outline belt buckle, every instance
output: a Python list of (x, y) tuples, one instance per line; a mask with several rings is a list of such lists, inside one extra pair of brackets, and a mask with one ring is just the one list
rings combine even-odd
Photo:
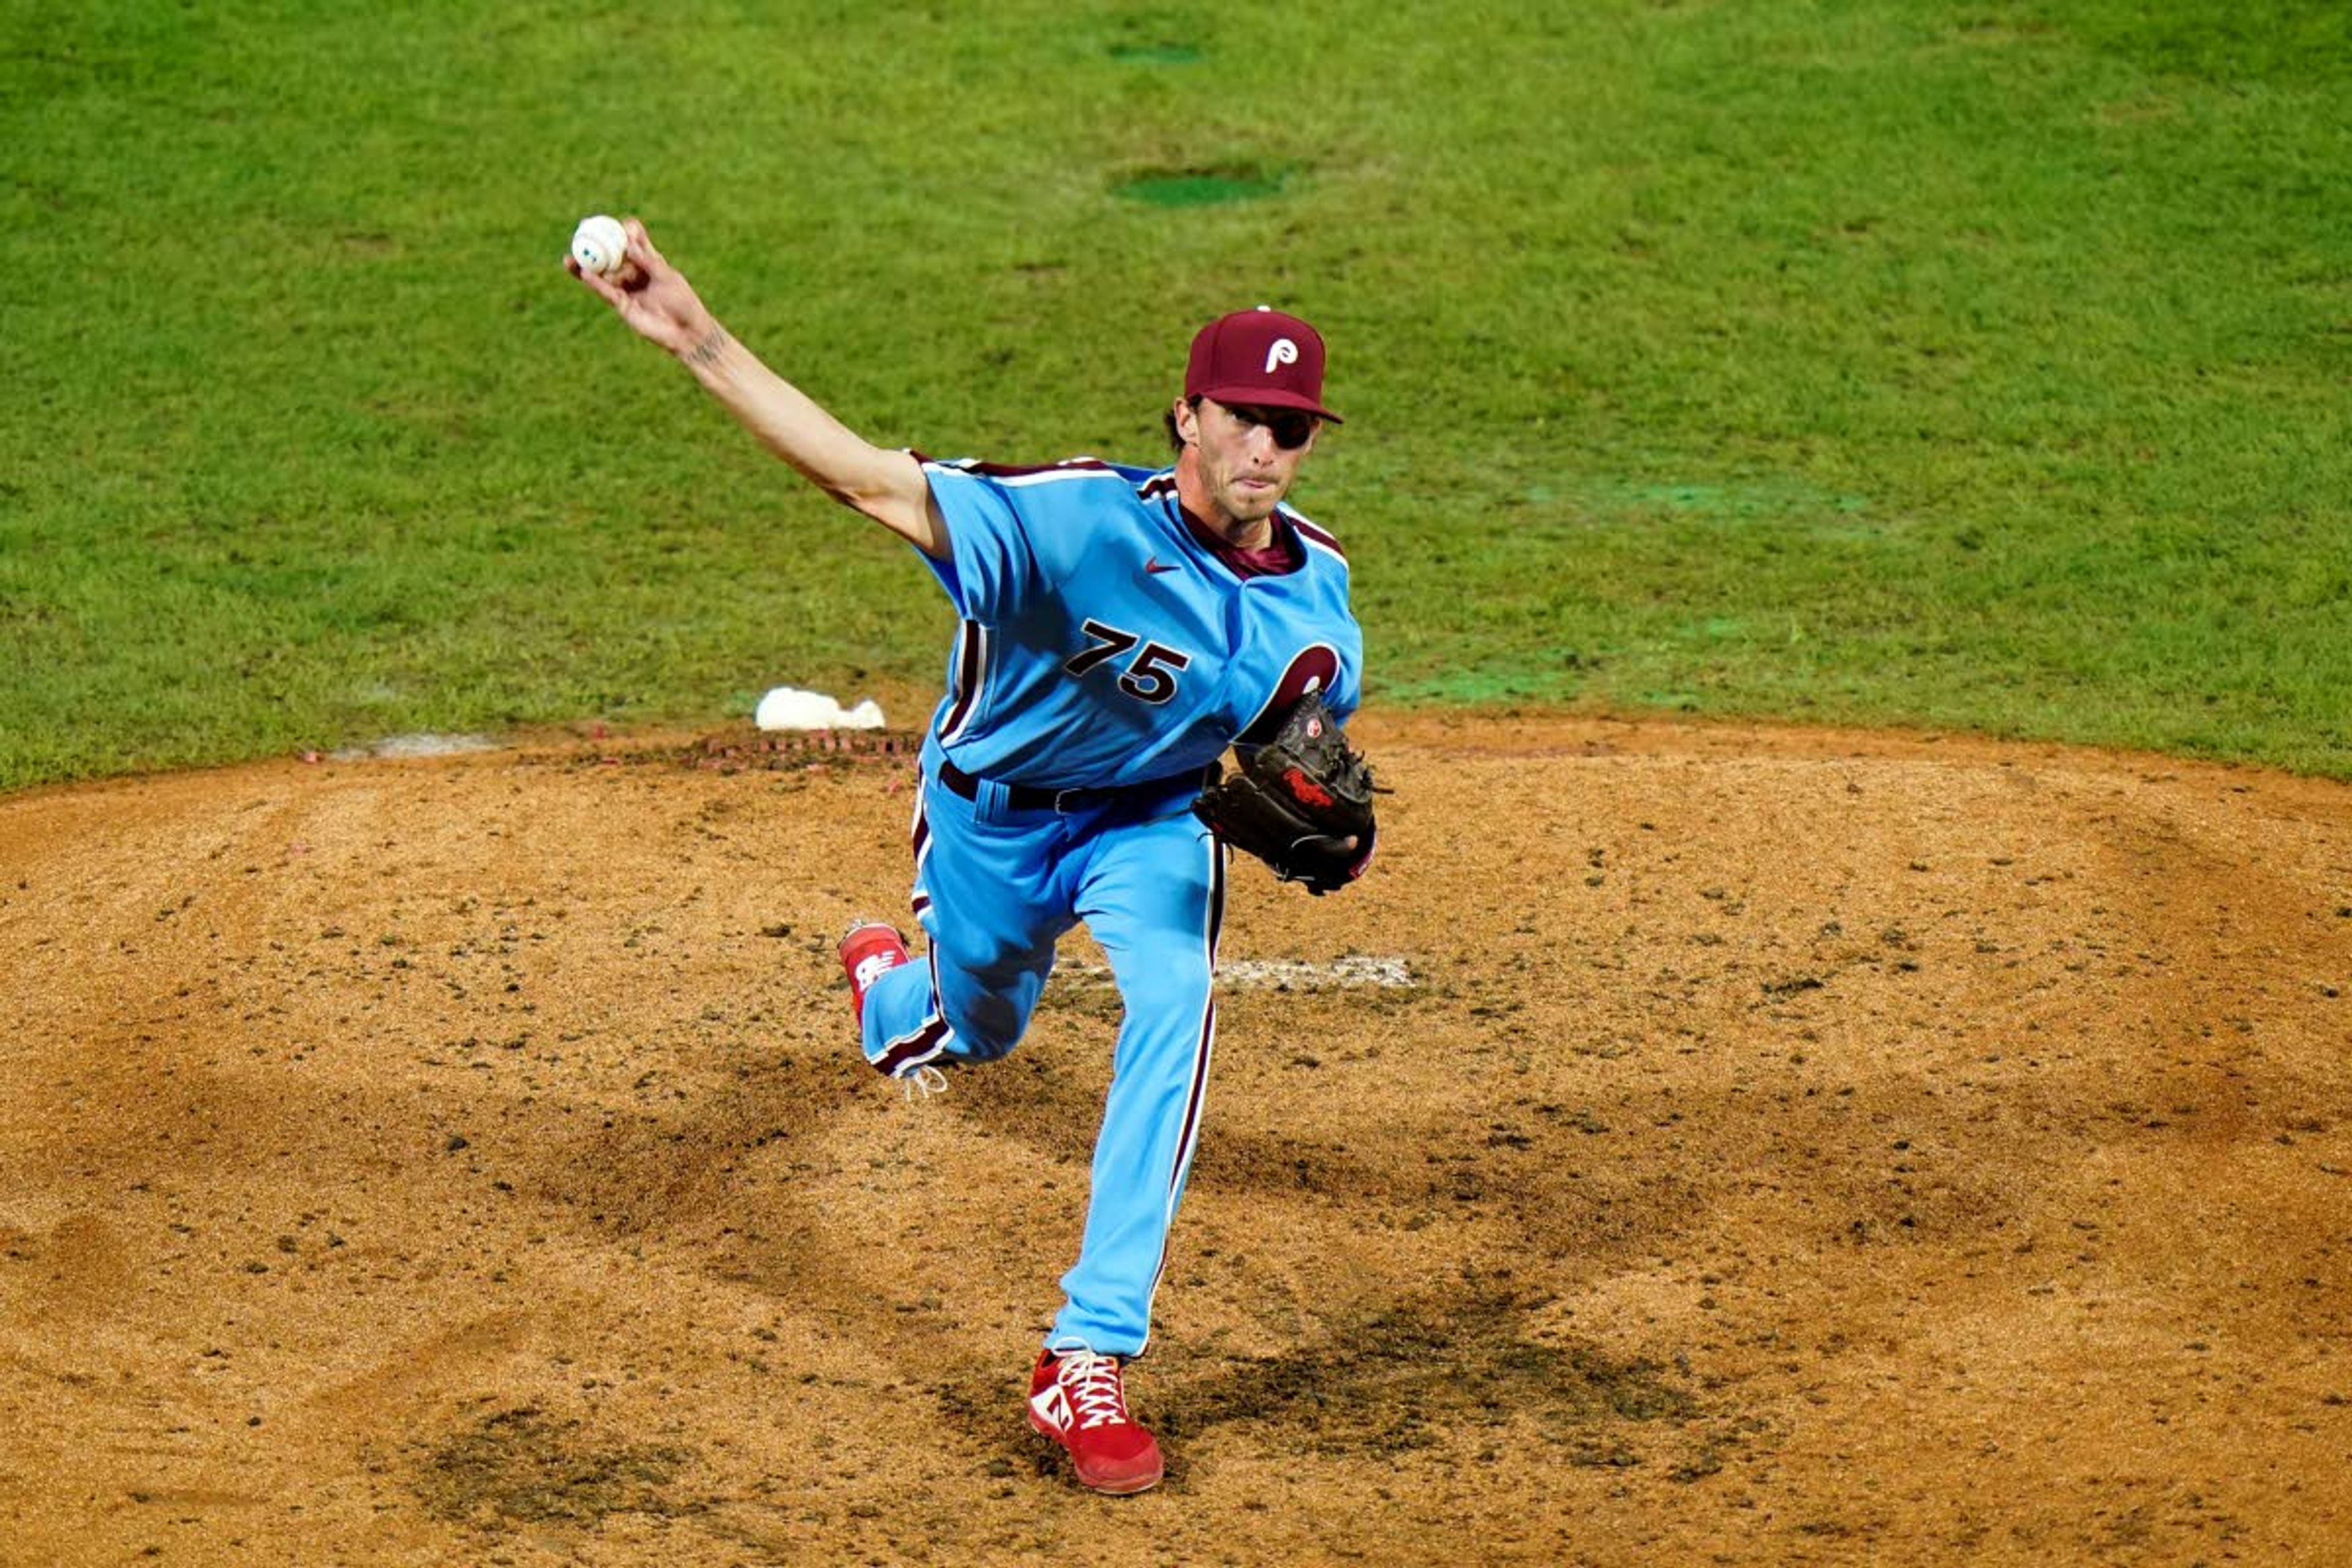
[(1081, 807), (1071, 803), (1071, 797), (1087, 793), (1082, 787), (1056, 790), (1054, 796), (1053, 808), (1056, 814), (1065, 815), (1073, 814)]

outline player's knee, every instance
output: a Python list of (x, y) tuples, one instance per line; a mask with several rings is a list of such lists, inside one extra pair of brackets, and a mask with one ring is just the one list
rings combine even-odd
[(1012, 1052), (1024, 1032), (1031, 1010), (1019, 998), (993, 993), (982, 993), (958, 1000), (945, 1008), (947, 1020), (955, 1036), (954, 1055), (976, 1062), (994, 1061)]
[(933, 939), (940, 1011), (956, 1036), (951, 1053), (963, 1061), (992, 1061), (1011, 1052), (1025, 1032), (1043, 984), (1044, 961), (1036, 952), (993, 945), (976, 949), (968, 933), (957, 933), (963, 941)]

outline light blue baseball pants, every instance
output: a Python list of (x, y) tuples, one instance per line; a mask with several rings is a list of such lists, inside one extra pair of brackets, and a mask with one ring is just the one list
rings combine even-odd
[(1061, 1281), (1066, 1299), (1047, 1343), (1124, 1356), (1141, 1354), (1149, 1339), (1150, 1309), (1198, 1134), (1216, 1027), (1212, 980), (1224, 900), (1224, 851), (1188, 809), (1190, 795), (1063, 812), (1010, 807), (1000, 787), (982, 782), (969, 801), (937, 781), (934, 757), (928, 757), (914, 825), (915, 912), (929, 940), (929, 955), (880, 976), (866, 994), (862, 1044), (868, 1061), (893, 1074), (926, 1064), (949, 1067), (998, 1059), (1019, 1042), (1053, 964), (1055, 941), (1081, 921), (1107, 953), (1124, 1007), (1104, 1114), (1093, 1157), (1090, 1198), (1079, 1258)]

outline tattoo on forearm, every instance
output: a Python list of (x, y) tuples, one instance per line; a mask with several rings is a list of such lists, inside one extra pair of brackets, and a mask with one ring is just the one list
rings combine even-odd
[(692, 368), (698, 369), (707, 367), (714, 362), (730, 341), (729, 335), (723, 327), (715, 324), (709, 333), (682, 356), (686, 363)]

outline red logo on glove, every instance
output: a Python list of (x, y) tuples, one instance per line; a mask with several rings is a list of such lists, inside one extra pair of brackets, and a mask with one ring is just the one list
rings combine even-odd
[(1334, 796), (1307, 777), (1299, 769), (1294, 767), (1286, 770), (1283, 776), (1295, 798), (1305, 804), (1324, 807), (1334, 805)]

